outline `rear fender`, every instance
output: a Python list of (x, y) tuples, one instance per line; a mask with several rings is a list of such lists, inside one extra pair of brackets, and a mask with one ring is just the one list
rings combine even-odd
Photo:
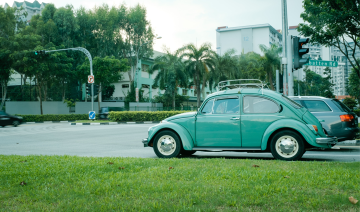
[(186, 150), (192, 150), (192, 149), (194, 146), (194, 141), (190, 134), (185, 128), (178, 124), (170, 122), (164, 122), (166, 123), (161, 123), (152, 127), (149, 128), (148, 133), (148, 142), (149, 144), (151, 140), (152, 141), (158, 132), (164, 130), (169, 129), (176, 132), (179, 136), (182, 142), (183, 148)]
[(311, 145), (315, 147), (329, 148), (327, 147), (329, 146), (322, 144), (317, 144), (316, 142), (316, 138), (322, 136), (316, 135), (309, 128), (307, 125), (299, 121), (291, 119), (283, 119), (272, 123), (266, 130), (263, 136), (261, 146), (261, 150), (266, 150), (269, 140), (269, 139), (273, 134), (276, 131), (282, 128), (292, 129), (297, 132), (301, 134), (304, 139)]

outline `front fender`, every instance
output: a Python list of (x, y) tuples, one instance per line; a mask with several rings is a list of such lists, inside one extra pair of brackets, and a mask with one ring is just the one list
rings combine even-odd
[(164, 122), (166, 123), (161, 123), (152, 127), (149, 128), (148, 133), (148, 143), (152, 140), (159, 131), (165, 129), (170, 129), (174, 131), (179, 135), (182, 142), (183, 148), (186, 150), (192, 150), (192, 149), (194, 146), (194, 141), (190, 134), (185, 128), (180, 125), (176, 123), (168, 122)]
[(311, 145), (315, 147), (328, 148), (329, 148), (329, 146), (322, 144), (317, 144), (316, 142), (316, 138), (322, 137), (318, 135), (315, 135), (313, 131), (312, 131), (303, 123), (299, 121), (292, 119), (282, 119), (272, 123), (266, 130), (262, 139), (261, 148), (261, 150), (266, 150), (269, 140), (270, 136), (276, 131), (279, 129), (284, 128), (289, 128), (294, 130), (301, 134), (306, 141)]

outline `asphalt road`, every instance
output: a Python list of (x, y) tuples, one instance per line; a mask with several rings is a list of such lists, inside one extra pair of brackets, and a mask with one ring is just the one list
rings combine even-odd
[[(0, 128), (0, 154), (5, 155), (71, 155), (84, 156), (105, 157), (109, 156), (114, 157), (130, 157), (157, 158), (151, 147), (144, 148), (141, 142), (142, 139), (147, 137), (147, 129), (155, 124), (133, 124), (111, 125), (70, 125), (67, 123), (46, 123), (42, 124), (25, 124), (18, 127), (8, 126), (4, 128)], [(308, 151), (304, 154), (302, 160), (307, 161), (311, 160), (322, 161), (360, 161), (360, 148), (357, 150), (350, 150)], [(210, 158), (223, 157), (237, 159), (260, 159), (273, 160), (271, 153), (253, 153), (231, 152), (198, 152), (190, 157), (203, 158)]]

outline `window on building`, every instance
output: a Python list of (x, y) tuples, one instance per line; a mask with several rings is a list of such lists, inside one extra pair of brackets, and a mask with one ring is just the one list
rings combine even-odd
[(197, 96), (197, 92), (198, 91), (194, 90), (194, 96)]
[(146, 84), (142, 84), (142, 88), (149, 88), (150, 86)]
[(143, 64), (142, 63), (142, 67), (141, 67), (143, 72), (147, 72), (149, 68), (149, 65)]
[(187, 92), (189, 92), (185, 89), (182, 90), (182, 95), (187, 95)]
[(122, 88), (129, 88), (129, 84), (122, 84)]

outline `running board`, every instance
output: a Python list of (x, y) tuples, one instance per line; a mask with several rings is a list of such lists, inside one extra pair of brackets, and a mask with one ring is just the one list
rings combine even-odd
[(196, 147), (192, 148), (192, 150), (201, 151), (261, 151), (261, 148), (250, 148), (234, 147), (236, 148), (228, 147)]

